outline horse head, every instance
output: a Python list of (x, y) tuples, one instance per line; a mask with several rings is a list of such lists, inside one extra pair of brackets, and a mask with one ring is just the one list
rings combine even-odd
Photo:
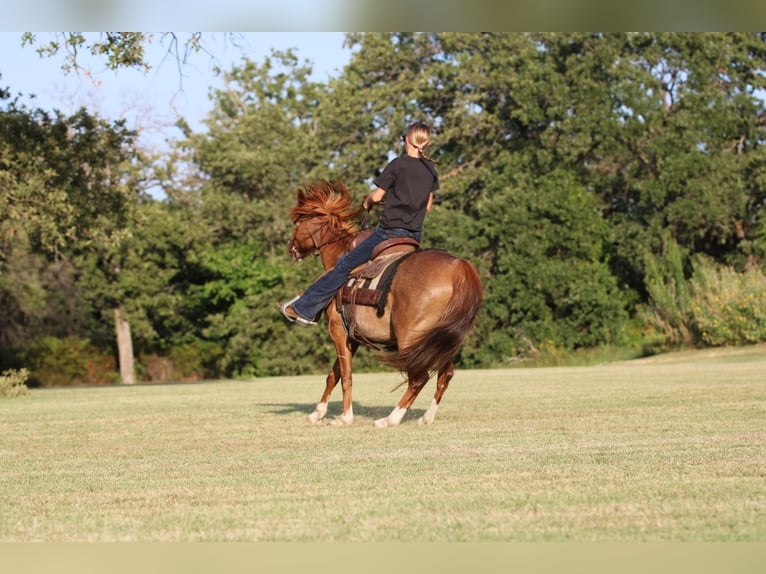
[(288, 250), (292, 259), (297, 262), (312, 253), (317, 253), (323, 247), (354, 235), (358, 231), (354, 222), (363, 212), (361, 205), (356, 205), (344, 184), (340, 181), (332, 182), (325, 180), (305, 186), (297, 191), (296, 204), (290, 211), (294, 229), (288, 244)]

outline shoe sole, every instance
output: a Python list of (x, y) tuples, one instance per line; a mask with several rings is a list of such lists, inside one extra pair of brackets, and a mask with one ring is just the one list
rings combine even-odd
[(285, 303), (276, 303), (285, 318), (292, 323), (295, 323), (301, 326), (306, 327), (318, 324), (317, 323), (303, 318), (302, 316), (293, 317), (287, 314), (286, 308), (295, 303), (300, 297), (300, 294)]

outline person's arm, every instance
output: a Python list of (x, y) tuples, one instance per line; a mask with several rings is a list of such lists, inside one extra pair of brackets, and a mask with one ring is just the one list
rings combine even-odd
[(431, 211), (432, 206), (434, 197), (433, 193), (430, 193), (429, 196), (428, 202), (426, 207), (426, 211), (429, 212)]
[(378, 187), (366, 197), (363, 203), (363, 208), (369, 211), (374, 203), (378, 203), (382, 200), (385, 195), (386, 191), (382, 188)]

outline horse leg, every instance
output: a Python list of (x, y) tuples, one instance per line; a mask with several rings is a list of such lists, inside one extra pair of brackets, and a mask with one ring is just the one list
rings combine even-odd
[(427, 425), (432, 423), (435, 417), (440, 401), (450, 382), (454, 375), (454, 368), (451, 362), (446, 367), (439, 371), (436, 386), (437, 388), (431, 403), (424, 415), (417, 421), (421, 425)]
[(340, 380), (342, 392), (342, 414), (330, 423), (334, 425), (352, 425), (354, 416), (353, 414), (352, 395), (352, 358), (359, 346), (359, 343), (348, 338), (342, 323), (339, 318), (336, 320), (330, 320), (330, 333), (336, 349), (338, 370), (338, 375)]
[[(336, 359), (331, 370), (327, 376), (325, 389), (313, 412), (308, 417), (309, 422), (314, 424), (318, 423), (323, 419), (327, 412), (328, 408), (329, 399), (338, 382), (342, 380), (342, 372), (341, 361), (342, 355), (339, 355)], [(353, 343), (348, 347), (347, 352), (349, 356), (353, 356), (358, 348), (358, 344)], [(353, 420), (353, 413), (351, 410), (350, 415), (350, 420)], [(346, 413), (346, 409), (344, 404), (344, 413)], [(343, 424), (350, 424), (350, 422), (345, 423), (345, 419)], [(344, 389), (344, 396), (347, 394)], [(344, 418), (348, 420), (348, 415)]]
[[(352, 425), (354, 416), (353, 411), (352, 394), (351, 356), (349, 356), (347, 361), (345, 357), (339, 357), (340, 363), (340, 378), (342, 393), (342, 414), (330, 423), (337, 426), (346, 425)], [(352, 355), (354, 351), (349, 349), (349, 355)], [(354, 350), (357, 348), (355, 344)]]
[(326, 386), (321, 398), (314, 411), (308, 417), (309, 422), (315, 424), (320, 422), (327, 412), (328, 404), (330, 396), (337, 383), (340, 378), (340, 364), (338, 359), (336, 359), (332, 368), (326, 379)]
[(377, 420), (373, 423), (375, 428), (384, 428), (399, 425), (404, 416), (422, 389), (428, 381), (428, 375), (414, 380), (408, 373), (408, 387), (398, 404), (388, 416)]

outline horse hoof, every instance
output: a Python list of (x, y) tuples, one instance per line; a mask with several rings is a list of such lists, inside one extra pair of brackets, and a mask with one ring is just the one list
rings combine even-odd
[(315, 409), (308, 417), (309, 423), (316, 424), (321, 422), (327, 411), (327, 403), (320, 402), (316, 405)]

